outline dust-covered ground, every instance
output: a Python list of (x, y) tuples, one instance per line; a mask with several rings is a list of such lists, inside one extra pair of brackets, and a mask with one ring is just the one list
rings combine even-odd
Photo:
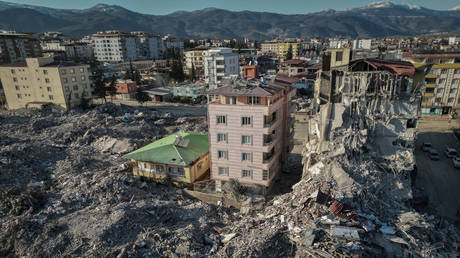
[[(241, 199), (242, 211), (207, 204), (187, 197), (181, 189), (149, 182), (144, 182), (124, 171), (122, 154), (180, 130), (206, 133), (207, 129), (205, 117), (196, 117), (183, 111), (171, 113), (148, 108), (121, 107), (106, 103), (88, 111), (34, 110), (0, 111), (0, 257), (238, 257), (325, 257), (348, 256), (374, 257), (379, 256), (455, 256), (458, 252), (458, 230), (447, 221), (424, 212), (417, 212), (408, 204), (400, 204), (391, 194), (392, 189), (383, 191), (388, 174), (382, 174), (372, 162), (364, 160), (359, 164), (354, 164), (340, 175), (328, 173), (301, 179), (292, 189), (286, 184), (286, 177), (296, 179), (302, 172), (298, 152), (292, 157), (276, 183), (284, 186), (275, 190), (277, 197)], [(343, 191), (355, 190), (353, 198), (343, 198)]]

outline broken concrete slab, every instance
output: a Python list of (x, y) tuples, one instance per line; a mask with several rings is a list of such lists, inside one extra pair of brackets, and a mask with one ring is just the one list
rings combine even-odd
[(331, 235), (336, 237), (349, 239), (358, 240), (360, 239), (359, 233), (359, 229), (350, 227), (338, 226), (331, 226), (330, 233)]

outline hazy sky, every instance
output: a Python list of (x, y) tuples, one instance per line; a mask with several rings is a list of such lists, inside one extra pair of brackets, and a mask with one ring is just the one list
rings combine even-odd
[[(45, 6), (54, 8), (77, 9), (83, 9), (91, 7), (99, 3), (112, 4), (119, 5), (134, 11), (147, 14), (168, 14), (172, 12), (181, 10), (190, 11), (211, 7), (233, 10), (246, 10), (276, 12), (289, 14), (296, 13), (306, 13), (319, 11), (330, 8), (330, 9), (343, 10), (347, 8), (360, 7), (377, 1), (363, 0), (266, 0), (9, 0), (8, 2)], [(446, 10), (460, 5), (460, 0), (393, 0), (392, 3), (408, 3), (422, 6), (427, 8), (441, 10)]]

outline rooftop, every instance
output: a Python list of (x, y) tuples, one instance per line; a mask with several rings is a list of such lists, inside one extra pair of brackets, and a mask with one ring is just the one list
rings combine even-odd
[(233, 84), (208, 91), (207, 94), (217, 95), (232, 96), (258, 96), (262, 97), (267, 96), (272, 96), (286, 88), (286, 86), (281, 84), (276, 83), (262, 84), (261, 83), (257, 84), (253, 84), (238, 82), (234, 82)]
[(183, 166), (188, 166), (205, 154), (209, 152), (208, 135), (204, 134), (187, 133), (183, 132), (179, 132), (176, 134), (172, 134), (145, 146), (124, 156), (126, 158), (142, 161), (165, 164)]
[(350, 62), (349, 66), (353, 69), (355, 67), (359, 64), (366, 64), (376, 70), (380, 70), (387, 71), (401, 75), (413, 76), (415, 73), (415, 68), (412, 63), (404, 61), (392, 61), (377, 59), (358, 59)]

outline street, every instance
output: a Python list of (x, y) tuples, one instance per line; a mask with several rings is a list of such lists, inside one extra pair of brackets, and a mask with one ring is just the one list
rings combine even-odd
[[(459, 151), (459, 143), (451, 129), (453, 127), (459, 128), (459, 120), (454, 120), (450, 123), (446, 120), (420, 120), (418, 137), (416, 143), (416, 157), (418, 173), (417, 172), (416, 186), (424, 189), (429, 198), (429, 205), (436, 210), (439, 215), (453, 219), (457, 219), (457, 211), (460, 207), (460, 170), (453, 167), (452, 159), (447, 158), (444, 152), (447, 146), (455, 148)], [(430, 160), (427, 152), (422, 151), (421, 147), (424, 142), (431, 142), (434, 148), (440, 153), (441, 159), (437, 161)]]

